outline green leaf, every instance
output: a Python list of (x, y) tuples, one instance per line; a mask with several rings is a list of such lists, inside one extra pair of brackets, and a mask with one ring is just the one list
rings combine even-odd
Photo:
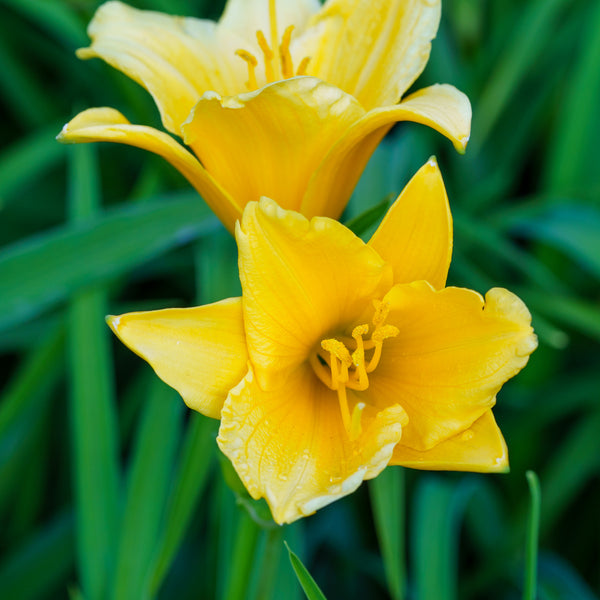
[(291, 550), (286, 542), (284, 542), (288, 551), (290, 562), (300, 584), (305, 593), (308, 600), (326, 600), (325, 596), (297, 555)]
[(121, 524), (112, 597), (116, 600), (126, 600), (137, 597), (151, 597), (148, 591), (151, 566), (154, 561), (159, 533), (162, 529), (165, 506), (170, 487), (175, 453), (180, 434), (184, 404), (174, 391), (157, 378), (152, 376), (150, 390), (147, 396), (143, 415), (139, 426), (128, 477), (125, 506)]
[(590, 115), (595, 114), (600, 100), (600, 29), (600, 4), (589, 3), (589, 12), (582, 11), (585, 20), (580, 25), (583, 29), (579, 38), (579, 45), (572, 58), (571, 76), (566, 87), (566, 92), (557, 107), (562, 111), (556, 116), (557, 128), (550, 140), (550, 157), (545, 164), (546, 186), (553, 191), (584, 191), (594, 176), (596, 185), (599, 181), (594, 149), (596, 144), (598, 130), (590, 122)]
[(252, 573), (252, 568), (255, 562), (256, 553), (261, 529), (245, 511), (239, 511), (239, 515), (231, 560), (227, 566), (229, 575), (223, 598), (227, 600), (244, 600), (250, 596), (249, 591)]
[(546, 554), (541, 554), (539, 568), (540, 573), (539, 588), (539, 600), (563, 600), (567, 599), (586, 600), (598, 600), (598, 595), (594, 594), (593, 592), (583, 579), (571, 565), (565, 560), (556, 555)]
[[(99, 600), (105, 597), (108, 583), (112, 578), (115, 556), (114, 542), (117, 536), (119, 497), (119, 479), (116, 411), (113, 397), (111, 363), (108, 341), (108, 329), (105, 324), (106, 300), (104, 291), (100, 289), (87, 289), (77, 293), (71, 300), (68, 312), (68, 349), (70, 381), (72, 455), (77, 521), (77, 561), (84, 594), (87, 600)], [(70, 203), (71, 218), (75, 222), (95, 222), (94, 214), (99, 210), (99, 190), (92, 146), (77, 146), (72, 153), (70, 177), (71, 186)]]
[(541, 516), (541, 527), (543, 532), (548, 532), (589, 481), (596, 476), (600, 463), (598, 436), (600, 429), (600, 411), (596, 410), (590, 413), (585, 414), (565, 432), (565, 436), (560, 445), (555, 448), (548, 464), (542, 473), (542, 493), (544, 500), (544, 509)]
[(480, 487), (477, 478), (468, 476), (456, 483), (448, 480), (441, 476), (425, 476), (421, 480), (413, 498), (411, 554), (414, 573), (413, 582), (416, 591), (414, 596), (420, 600), (453, 600), (457, 598), (458, 570), (458, 551), (461, 525), (467, 503), (475, 491)]
[(64, 159), (66, 147), (56, 142), (55, 135), (61, 125), (57, 124), (38, 130), (5, 149), (0, 156), (0, 207), (7, 204), (7, 200), (16, 197), (17, 192), (23, 187), (39, 179), (52, 167)]
[(3, 283), (3, 292), (0, 296), (0, 330), (23, 322), (64, 300), (79, 289), (126, 273), (133, 268), (170, 249), (186, 243), (214, 229), (218, 224), (207, 207), (195, 193), (186, 193), (175, 199), (155, 200), (132, 206), (119, 207), (80, 223), (74, 223), (12, 245), (0, 252), (0, 279)]
[(376, 478), (369, 482), (369, 488), (375, 524), (383, 559), (388, 587), (391, 597), (396, 600), (403, 599), (406, 582), (405, 553), (404, 545), (405, 531), (405, 503), (404, 472), (401, 467), (388, 467)]
[(528, 238), (545, 242), (564, 252), (591, 274), (600, 279), (600, 210), (594, 206), (576, 205), (572, 204), (555, 206), (531, 219), (513, 220), (512, 230)]
[(366, 233), (370, 228), (381, 220), (387, 211), (391, 203), (391, 195), (373, 207), (368, 209), (363, 213), (352, 218), (343, 224), (359, 237)]
[(0, 509), (5, 506), (16, 490), (27, 460), (35, 456), (39, 449), (36, 444), (40, 429), (48, 415), (51, 394), (63, 373), (65, 336), (64, 327), (60, 325), (38, 340), (38, 346), (32, 350), (23, 362), (22, 366), (14, 375), (0, 397)]
[(196, 413), (191, 413), (181, 453), (178, 461), (174, 481), (165, 512), (166, 518), (165, 526), (159, 538), (159, 544), (154, 565), (152, 569), (153, 573), (150, 588), (151, 596), (156, 594), (177, 552), (194, 514), (198, 509), (198, 501), (207, 485), (214, 461), (215, 435), (215, 425), (214, 421)]
[(6, 556), (0, 567), (0, 589), (4, 599), (34, 600), (47, 596), (49, 590), (61, 588), (64, 580), (71, 571), (74, 557), (74, 522), (73, 515), (69, 513), (58, 513), (53, 519), (36, 530), (34, 534)]
[(517, 95), (519, 86), (538, 56), (548, 44), (548, 39), (554, 30), (561, 11), (568, 4), (566, 0), (535, 0), (522, 6), (518, 5), (513, 7), (515, 21), (511, 21), (511, 35), (508, 39), (508, 45), (501, 56), (497, 66), (488, 74), (487, 83), (474, 108), (473, 137), (470, 143), (470, 151), (475, 153), (491, 131), (509, 101)]
[(550, 319), (570, 327), (591, 338), (600, 340), (600, 308), (597, 304), (576, 298), (553, 294), (543, 293), (537, 290), (527, 289), (521, 289), (519, 294), (530, 308), (538, 311)]
[(85, 27), (78, 19), (75, 12), (70, 9), (68, 4), (60, 0), (45, 0), (41, 2), (34, 0), (0, 0), (0, 3), (5, 5), (29, 18), (41, 28), (53, 34), (55, 38), (71, 49), (86, 45), (88, 41), (85, 31)]

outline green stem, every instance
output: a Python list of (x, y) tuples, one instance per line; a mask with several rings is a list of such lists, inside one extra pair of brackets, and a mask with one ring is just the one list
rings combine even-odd
[(523, 600), (535, 600), (537, 588), (537, 568), (538, 546), (540, 514), (541, 499), (540, 486), (536, 473), (530, 470), (526, 472), (526, 476), (529, 487), (531, 501), (530, 508), (529, 525), (527, 533), (525, 567), (525, 583), (524, 587)]
[(230, 577), (224, 595), (224, 600), (244, 600), (248, 597), (248, 593), (252, 568), (255, 562), (256, 548), (261, 529), (244, 510), (238, 511), (239, 517), (235, 539), (232, 559), (230, 565)]
[(258, 584), (258, 588), (255, 597), (261, 600), (266, 600), (272, 598), (283, 546), (282, 547), (283, 528), (279, 527), (266, 530), (266, 540), (262, 558), (260, 577)]

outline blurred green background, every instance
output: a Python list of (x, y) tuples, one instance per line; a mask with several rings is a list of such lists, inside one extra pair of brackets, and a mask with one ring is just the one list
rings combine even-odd
[[(64, 123), (83, 108), (107, 105), (121, 110), (132, 122), (160, 126), (156, 109), (144, 90), (100, 61), (78, 61), (73, 50), (87, 44), (85, 28), (99, 2), (88, 0), (0, 0), (0, 142), (0, 596), (3, 600), (45, 598), (130, 599), (144, 598), (293, 599), (303, 597), (282, 542), (287, 539), (329, 598), (408, 598), (414, 600), (523, 598), (530, 497), (525, 471), (535, 470), (541, 483), (538, 598), (590, 600), (600, 596), (600, 173), (597, 145), (600, 133), (600, 4), (595, 0), (445, 0), (440, 30), (427, 69), (416, 85), (450, 82), (469, 95), (474, 111), (472, 138), (465, 156), (459, 156), (442, 136), (415, 124), (398, 124), (374, 155), (344, 217), (356, 216), (400, 189), (431, 154), (436, 154), (447, 186), (455, 222), (455, 249), (449, 283), (484, 291), (502, 285), (519, 294), (530, 307), (541, 343), (525, 371), (501, 390), (495, 414), (508, 442), (512, 469), (507, 476), (416, 472), (396, 468), (304, 521), (284, 528), (261, 527), (226, 484), (214, 440), (218, 422), (191, 415), (174, 391), (161, 384), (147, 365), (109, 336), (104, 314), (208, 302), (238, 293), (234, 242), (180, 175), (156, 157), (137, 149), (114, 145), (64, 147), (53, 139)], [(218, 19), (221, 1), (137, 0), (136, 7)]]

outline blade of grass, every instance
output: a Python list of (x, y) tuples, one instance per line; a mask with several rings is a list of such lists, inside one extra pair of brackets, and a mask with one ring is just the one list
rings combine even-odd
[(567, 0), (535, 0), (520, 7), (516, 5), (512, 8), (519, 19), (513, 30), (510, 37), (510, 45), (504, 52), (500, 61), (494, 69), (474, 108), (473, 135), (470, 144), (470, 152), (476, 153), (488, 137), (509, 100), (517, 95), (521, 81), (546, 45), (549, 37), (554, 30), (561, 11), (567, 4)]
[[(29, 510), (37, 508), (29, 502), (22, 503), (17, 496), (24, 494), (22, 476), (25, 470), (32, 469), (31, 483), (40, 477), (39, 468), (47, 469), (47, 438), (44, 434), (52, 399), (52, 395), (64, 372), (64, 326), (58, 325), (38, 340), (39, 346), (31, 350), (20, 368), (9, 382), (0, 399), (0, 514), (10, 510), (9, 522), (4, 531), (4, 541), (20, 537), (19, 529), (26, 528), (23, 518), (28, 516), (20, 509), (29, 506)], [(40, 501), (44, 494), (37, 493), (28, 500)]]
[[(108, 329), (104, 322), (106, 300), (104, 290), (88, 289), (77, 293), (70, 302), (68, 313), (69, 331), (69, 349), (72, 453), (77, 529), (77, 563), (84, 595), (87, 600), (98, 600), (105, 597), (107, 582), (111, 580), (114, 567), (115, 553), (114, 541), (117, 537), (119, 494), (119, 483), (117, 427), (112, 385), (112, 378), (108, 340)], [(70, 213), (72, 221), (79, 223), (86, 221), (94, 223), (94, 215), (99, 211), (99, 187), (93, 148), (89, 146), (73, 147), (70, 159)]]
[(3, 283), (3, 292), (0, 296), (0, 330), (23, 322), (64, 300), (76, 290), (123, 274), (168, 249), (182, 245), (218, 227), (218, 223), (208, 208), (195, 193), (186, 193), (175, 199), (167, 199), (114, 209), (96, 217), (93, 221), (72, 223), (57, 230), (22, 241), (4, 249), (0, 254), (0, 279)]
[(180, 546), (194, 513), (198, 508), (198, 501), (207, 486), (211, 469), (214, 463), (215, 424), (212, 420), (197, 414), (192, 414), (187, 429), (174, 480), (173, 488), (165, 510), (166, 522), (159, 543), (159, 547), (152, 570), (152, 578), (150, 584), (150, 596), (156, 595)]
[(1, 3), (31, 20), (42, 29), (51, 33), (55, 38), (68, 47), (74, 49), (87, 44), (87, 37), (85, 33), (85, 28), (69, 5), (59, 0), (46, 0), (42, 3), (35, 0), (0, 0)]
[[(549, 531), (569, 505), (574, 498), (592, 477), (596, 476), (600, 463), (600, 439), (598, 435), (600, 428), (600, 411), (595, 411), (580, 418), (576, 425), (572, 426), (562, 444), (557, 448), (542, 475), (542, 492), (544, 499), (544, 509), (541, 516), (541, 529), (545, 532)], [(592, 388), (589, 392), (597, 397), (597, 388)]]
[(226, 600), (245, 600), (249, 595), (250, 580), (252, 573), (252, 569), (255, 563), (255, 552), (261, 530), (254, 520), (251, 518), (245, 510), (239, 509), (239, 516), (231, 559), (228, 565), (229, 576), (223, 597)]
[(523, 594), (523, 600), (535, 600), (537, 592), (537, 572), (538, 566), (537, 561), (541, 499), (539, 479), (533, 470), (526, 471), (526, 476), (530, 494), (530, 509), (528, 523), (525, 560), (525, 582)]
[(17, 193), (21, 188), (38, 180), (51, 168), (64, 159), (65, 153), (65, 147), (56, 143), (54, 136), (61, 125), (57, 124), (37, 130), (18, 142), (3, 150), (0, 156), (0, 208), (6, 205), (9, 200), (15, 198)]
[(291, 550), (286, 542), (284, 542), (288, 552), (290, 562), (300, 584), (305, 593), (308, 600), (326, 600), (325, 596), (297, 555)]
[(518, 295), (533, 309), (538, 311), (550, 319), (555, 320), (593, 339), (600, 340), (600, 308), (594, 303), (572, 297), (547, 294), (530, 289), (517, 290)]
[(44, 525), (22, 544), (8, 555), (0, 566), (0, 590), (2, 590), (2, 597), (7, 599), (32, 600), (47, 596), (49, 591), (60, 588), (63, 581), (71, 570), (74, 556), (74, 520), (71, 513), (63, 513), (55, 516), (53, 520)]
[(265, 533), (265, 542), (263, 550), (261, 554), (261, 561), (258, 570), (258, 579), (255, 593), (252, 596), (257, 600), (268, 600), (277, 596), (273, 596), (275, 589), (277, 576), (280, 566), (283, 547), (282, 543), (283, 539), (284, 531), (283, 527), (269, 529)]
[(413, 584), (416, 591), (415, 597), (421, 600), (452, 600), (457, 597), (458, 569), (458, 554), (460, 535), (460, 527), (468, 501), (479, 487), (478, 479), (466, 476), (457, 483), (449, 481), (439, 476), (425, 476), (421, 480), (413, 499), (413, 533), (411, 537), (412, 558), (414, 571)]
[(595, 114), (600, 98), (600, 32), (600, 4), (596, 4), (584, 25), (586, 31), (581, 37), (580, 47), (572, 66), (573, 74), (566, 89), (566, 97), (560, 102), (561, 112), (557, 119), (557, 130), (551, 140), (551, 146), (546, 167), (546, 187), (553, 191), (569, 191), (575, 189), (582, 189), (585, 183), (579, 179), (586, 179), (582, 167), (588, 169), (583, 158), (593, 146), (594, 142), (590, 125), (590, 115)]
[(564, 252), (588, 271), (592, 275), (600, 279), (600, 211), (597, 207), (581, 204), (570, 203), (552, 207), (531, 219), (514, 220), (511, 229), (515, 232), (529, 239), (544, 241)]
[(151, 597), (148, 592), (150, 572), (163, 520), (165, 505), (168, 494), (175, 453), (180, 434), (184, 404), (174, 391), (153, 376), (142, 419), (139, 426), (128, 477), (125, 506), (121, 524), (112, 597), (116, 600), (127, 600), (138, 597)]
[(44, 88), (34, 76), (31, 69), (22, 62), (22, 52), (8, 43), (4, 36), (0, 36), (0, 88), (2, 92), (3, 101), (10, 107), (12, 117), (16, 119), (23, 125), (27, 127), (39, 127), (45, 124), (52, 118), (55, 99), (52, 95), (44, 94)]
[(395, 600), (401, 600), (404, 596), (406, 584), (405, 551), (404, 545), (405, 529), (405, 505), (404, 498), (405, 494), (404, 473), (401, 467), (388, 467), (376, 478), (369, 482), (369, 489), (375, 524), (380, 547), (382, 553), (388, 588), (391, 597)]
[(592, 592), (590, 588), (583, 579), (572, 566), (563, 559), (558, 556), (544, 553), (540, 556), (539, 567), (540, 574), (539, 581), (539, 600), (563, 600), (567, 599), (580, 600), (598, 600), (598, 596)]

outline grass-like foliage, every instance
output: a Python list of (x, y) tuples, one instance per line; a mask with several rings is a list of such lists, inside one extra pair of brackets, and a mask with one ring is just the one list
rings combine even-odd
[[(189, 413), (175, 392), (160, 382), (145, 363), (111, 337), (104, 315), (208, 302), (239, 294), (234, 241), (181, 176), (161, 160), (137, 149), (114, 145), (66, 147), (53, 140), (63, 124), (84, 107), (116, 106), (133, 122), (161, 126), (151, 98), (141, 88), (99, 61), (78, 61), (73, 50), (88, 43), (84, 30), (99, 2), (95, 0), (0, 0), (0, 141), (0, 597), (5, 600), (191, 598), (283, 600), (309, 597), (348, 598), (432, 600), (593, 599), (600, 595), (599, 476), (600, 470), (600, 171), (595, 148), (600, 138), (600, 4), (595, 0), (444, 0), (441, 28), (418, 88), (439, 81), (452, 83), (469, 95), (474, 112), (471, 142), (462, 157), (437, 133), (413, 124), (399, 124), (375, 152), (343, 218), (366, 236), (383, 212), (384, 200), (394, 197), (429, 156), (436, 154), (447, 187), (456, 227), (450, 283), (484, 292), (496, 285), (516, 291), (531, 310), (540, 345), (523, 373), (503, 387), (494, 413), (510, 447), (511, 473), (502, 475), (418, 472), (395, 468), (309, 518), (282, 528), (270, 526), (265, 506), (250, 501), (217, 458), (216, 422)], [(136, 0), (137, 7), (217, 18), (223, 4), (206, 0)]]

